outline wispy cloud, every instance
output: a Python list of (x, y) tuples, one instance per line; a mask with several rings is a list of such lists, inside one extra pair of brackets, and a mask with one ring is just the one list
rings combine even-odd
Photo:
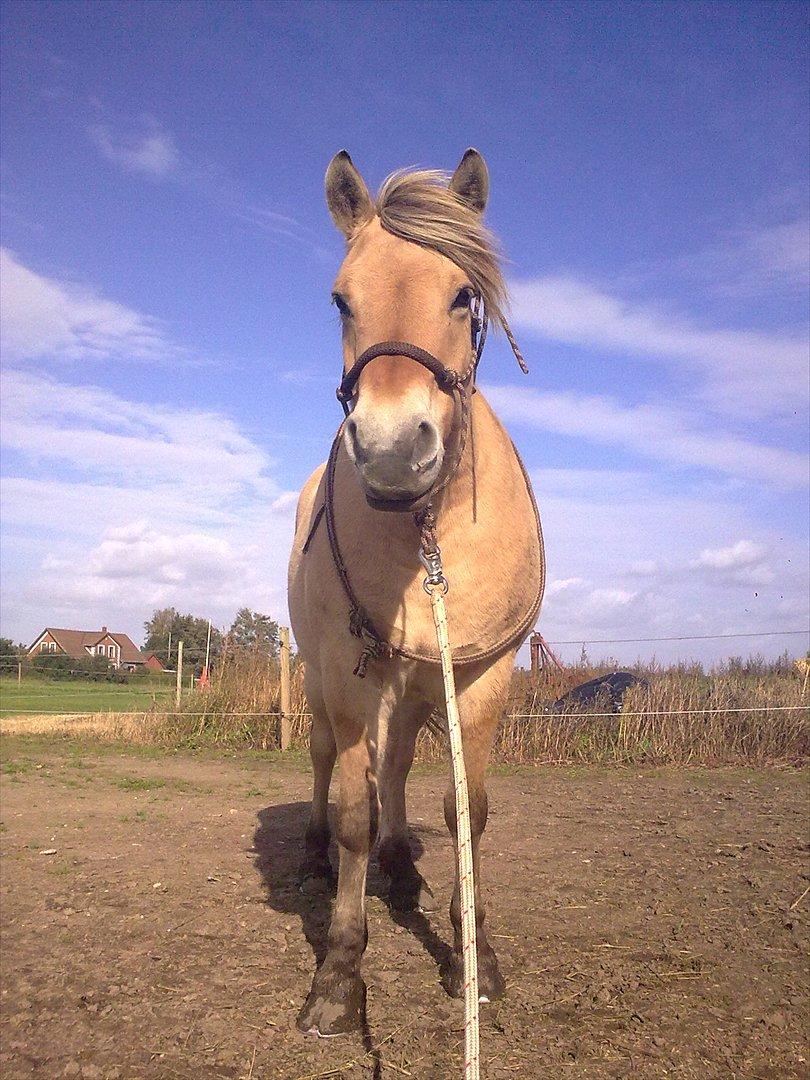
[(547, 340), (656, 361), (677, 361), (685, 370), (700, 377), (695, 390), (716, 408), (741, 415), (764, 416), (776, 413), (791, 414), (798, 405), (805, 406), (808, 396), (808, 358), (810, 347), (806, 333), (770, 334), (755, 330), (717, 329), (701, 327), (685, 318), (673, 316), (653, 306), (626, 301), (573, 277), (551, 276), (511, 283), (515, 324)]
[(173, 135), (154, 120), (150, 118), (142, 121), (137, 129), (124, 132), (115, 130), (107, 123), (95, 123), (88, 128), (88, 135), (101, 153), (107, 160), (128, 170), (145, 174), (158, 179), (164, 179), (177, 173), (180, 165), (180, 156)]
[[(195, 160), (194, 156), (181, 150), (175, 137), (167, 128), (152, 117), (148, 116), (129, 126), (105, 118), (86, 127), (90, 139), (105, 159), (128, 172), (143, 174), (154, 180), (170, 180), (212, 205), (222, 214), (269, 235), (310, 250), (320, 260), (330, 256), (321, 235), (292, 216), (265, 206), (246, 192), (237, 178), (226, 173), (218, 162)], [(97, 101), (94, 106), (97, 111), (103, 112), (101, 104)]]
[(99, 295), (88, 288), (42, 275), (25, 266), (8, 249), (0, 248), (0, 276), (2, 280), (0, 299), (0, 330), (6, 359), (25, 360), (37, 359), (86, 360), (135, 359), (147, 361), (178, 359), (187, 353), (167, 337), (159, 321)]
[(618, 446), (644, 456), (678, 466), (695, 467), (748, 480), (765, 481), (782, 489), (804, 489), (808, 481), (808, 465), (804, 456), (791, 450), (762, 445), (737, 436), (709, 429), (686, 410), (654, 405), (622, 405), (607, 397), (545, 392), (513, 386), (486, 386), (486, 395), (504, 420), (528, 424), (537, 429), (584, 439), (590, 442)]
[(270, 464), (265, 453), (243, 435), (229, 418), (219, 413), (127, 401), (111, 392), (93, 386), (72, 386), (58, 380), (18, 371), (6, 371), (2, 376), (2, 437), (5, 445), (34, 462), (57, 462), (100, 479), (116, 478), (128, 485), (138, 476), (169, 477), (202, 487), (216, 488), (215, 498), (223, 499), (242, 484), (266, 497), (275, 491), (265, 487), (265, 477)]
[(763, 298), (803, 296), (810, 285), (810, 220), (804, 215), (779, 223), (747, 227), (731, 231), (696, 254), (676, 261), (644, 268), (637, 283), (644, 277), (674, 277), (698, 287), (702, 293), (712, 296), (740, 298)]

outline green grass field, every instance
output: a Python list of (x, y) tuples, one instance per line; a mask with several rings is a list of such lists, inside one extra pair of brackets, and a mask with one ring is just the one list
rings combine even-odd
[(0, 716), (48, 713), (88, 713), (114, 711), (148, 711), (155, 703), (162, 704), (173, 699), (173, 686), (170, 678), (158, 676), (134, 679), (129, 684), (115, 684), (103, 682), (93, 682), (83, 679), (59, 681), (26, 675), (18, 685), (16, 676), (2, 676), (0, 680)]

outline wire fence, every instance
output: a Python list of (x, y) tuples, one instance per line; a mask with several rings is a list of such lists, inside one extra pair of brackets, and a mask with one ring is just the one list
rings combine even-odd
[[(628, 638), (589, 638), (584, 636), (568, 639), (547, 639), (547, 643), (555, 645), (630, 644), (739, 639), (761, 638), (785, 636), (810, 636), (810, 627), (803, 629), (740, 631), (706, 634), (697, 634)], [(14, 659), (19, 661), (32, 660), (39, 656), (57, 656), (62, 654), (54, 653), (32, 653), (27, 650), (23, 652), (0, 653), (0, 659)]]
[(580, 638), (566, 640), (549, 640), (547, 644), (560, 645), (646, 643), (737, 639), (774, 637), (779, 636), (796, 636), (801, 635), (810, 637), (810, 628), (803, 630), (787, 630), (727, 633), (715, 634), (666, 636), (641, 638), (596, 639)]
[[(696, 709), (651, 709), (632, 711), (614, 710), (609, 712), (556, 710), (548, 709), (525, 713), (504, 713), (504, 719), (511, 720), (547, 719), (551, 715), (558, 715), (573, 719), (587, 718), (661, 716), (678, 716), (759, 713), (806, 711), (810, 718), (810, 702), (806, 705), (772, 706), (741, 706), (729, 707), (721, 705)], [(102, 709), (97, 711), (104, 714), (132, 717), (145, 717), (159, 715), (174, 715), (190, 718), (218, 717), (223, 718), (247, 718), (256, 717), (277, 718), (282, 715), (277, 709), (254, 711), (239, 711), (211, 709), (202, 711), (190, 711), (172, 708), (163, 710)], [(76, 717), (90, 715), (87, 710), (37, 710), (37, 715)], [(292, 712), (282, 714), (289, 719), (312, 719), (312, 712)], [(0, 714), (24, 715), (28, 710), (1, 708)]]

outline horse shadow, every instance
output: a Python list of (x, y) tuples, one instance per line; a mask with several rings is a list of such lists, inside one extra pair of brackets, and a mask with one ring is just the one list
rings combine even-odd
[[(258, 823), (253, 836), (254, 866), (260, 877), (268, 905), (279, 913), (298, 917), (305, 937), (312, 951), (317, 967), (325, 958), (334, 889), (303, 893), (300, 884), (300, 865), (304, 852), (304, 834), (312, 803), (301, 801), (270, 806), (258, 812)], [(425, 914), (420, 911), (404, 912), (395, 909), (390, 903), (387, 878), (380, 871), (376, 858), (371, 854), (366, 894), (382, 899), (395, 923), (412, 934), (434, 961), (442, 978), (448, 970), (452, 949), (434, 930)], [(363, 1044), (374, 1063), (373, 1077), (381, 1075), (380, 1055), (373, 1042), (364, 1011), (363, 1016)], [(414, 860), (425, 852), (420, 834), (433, 833), (431, 829), (410, 828), (409, 837)], [(337, 845), (334, 840), (330, 846), (330, 858), (333, 868), (338, 868)], [(334, 836), (333, 808), (330, 804), (330, 822)]]

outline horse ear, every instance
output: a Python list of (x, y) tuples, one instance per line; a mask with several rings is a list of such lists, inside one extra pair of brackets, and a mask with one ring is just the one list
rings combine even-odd
[(347, 239), (351, 238), (359, 225), (372, 217), (374, 212), (373, 204), (367, 188), (360, 174), (354, 165), (347, 151), (342, 150), (333, 157), (328, 167), (325, 178), (326, 201), (331, 215), (337, 227)]
[(489, 175), (487, 166), (483, 157), (476, 149), (471, 147), (466, 150), (450, 181), (449, 187), (458, 197), (479, 214), (483, 213), (487, 203), (489, 194)]

